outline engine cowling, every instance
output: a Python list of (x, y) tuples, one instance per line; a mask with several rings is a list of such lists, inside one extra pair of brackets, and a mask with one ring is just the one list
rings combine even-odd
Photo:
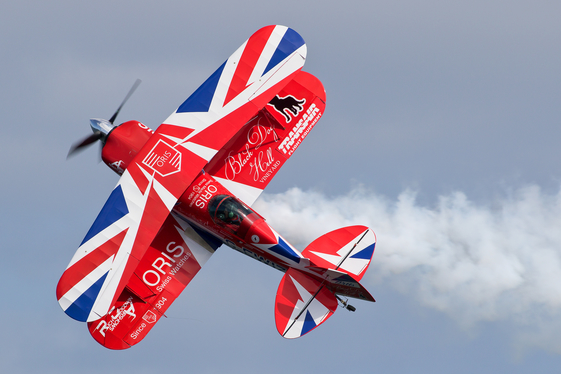
[(113, 129), (108, 135), (102, 150), (102, 159), (112, 170), (121, 175), (136, 155), (142, 148), (155, 131), (138, 121), (131, 120), (124, 123)]

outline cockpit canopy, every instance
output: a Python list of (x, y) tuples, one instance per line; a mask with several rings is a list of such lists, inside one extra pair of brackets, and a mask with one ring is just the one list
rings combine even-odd
[(208, 207), (208, 209), (213, 222), (228, 229), (234, 233), (237, 232), (242, 222), (252, 211), (246, 207), (233, 197), (228, 195), (217, 195), (210, 200)]

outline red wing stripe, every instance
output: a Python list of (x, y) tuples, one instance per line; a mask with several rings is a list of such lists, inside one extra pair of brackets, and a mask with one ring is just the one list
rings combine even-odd
[(128, 229), (126, 229), (91, 252), (67, 269), (63, 274), (57, 286), (57, 300), (62, 297), (87, 275), (104, 262), (111, 256), (116, 254), (125, 236)]
[(270, 36), (274, 30), (276, 26), (268, 26), (266, 34), (256, 33), (249, 38), (243, 52), (233, 77), (227, 94), (225, 98), (224, 105), (225, 105), (229, 102), (246, 88), (249, 79), (264, 48), (268, 41)]

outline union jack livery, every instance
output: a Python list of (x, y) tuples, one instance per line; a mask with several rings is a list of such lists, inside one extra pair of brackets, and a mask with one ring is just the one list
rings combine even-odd
[(283, 26), (267, 26), (257, 31), (154, 131), (136, 120), (114, 125), (118, 113), (138, 85), (138, 80), (110, 120), (91, 119), (92, 134), (71, 148), (69, 155), (98, 140), (102, 141), (102, 160), (121, 177), (60, 279), (56, 291), (58, 301), (65, 313), (74, 319), (87, 323), (90, 332), (96, 341), (109, 349), (126, 349), (142, 340), (215, 251), (223, 244), (284, 272), (276, 297), (275, 316), (277, 329), (284, 338), (296, 338), (307, 333), (331, 316), (339, 304), (351, 311), (356, 309), (347, 303), (346, 297), (375, 301), (359, 282), (371, 261), (375, 245), (375, 235), (368, 227), (352, 226), (333, 231), (317, 239), (301, 253), (272, 228), (251, 207), (260, 194), (317, 123), (325, 109), (325, 90), (316, 77), (301, 70), (306, 57), (306, 44), (298, 32)]

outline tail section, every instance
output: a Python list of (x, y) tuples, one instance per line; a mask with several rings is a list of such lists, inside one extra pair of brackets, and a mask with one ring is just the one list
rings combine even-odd
[(301, 254), (310, 259), (311, 266), (302, 271), (292, 268), (287, 271), (282, 279), (277, 292), (275, 303), (275, 318), (277, 330), (284, 338), (297, 338), (309, 332), (324, 322), (334, 313), (339, 301), (349, 310), (354, 312), (355, 308), (349, 305), (337, 295), (356, 298), (368, 301), (375, 301), (368, 291), (359, 283), (370, 263), (374, 251), (376, 238), (374, 232), (365, 226), (350, 226), (333, 231), (322, 236), (310, 244)]
[(277, 330), (283, 337), (291, 339), (299, 337), (309, 332), (327, 320), (334, 312), (338, 304), (335, 295), (325, 287), (319, 281), (291, 267), (285, 274), (280, 283), (275, 302), (275, 319)]
[(353, 278), (358, 281), (361, 280), (371, 261), (375, 247), (376, 237), (373, 231), (367, 227), (363, 226), (349, 226), (332, 231), (318, 238), (305, 248), (301, 254), (310, 259), (312, 263), (322, 268), (335, 270), (349, 274)]

